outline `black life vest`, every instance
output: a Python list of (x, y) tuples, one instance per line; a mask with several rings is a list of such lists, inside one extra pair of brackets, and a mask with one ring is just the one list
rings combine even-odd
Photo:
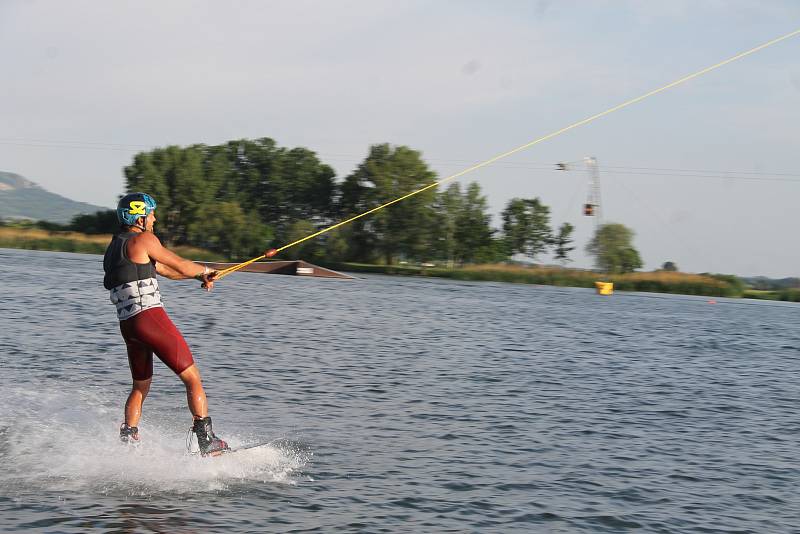
[(105, 273), (104, 280), (104, 287), (109, 290), (126, 283), (140, 280), (144, 280), (156, 277), (155, 261), (144, 264), (134, 263), (128, 258), (126, 249), (128, 240), (138, 234), (134, 232), (127, 232), (114, 235), (104, 255), (103, 265)]

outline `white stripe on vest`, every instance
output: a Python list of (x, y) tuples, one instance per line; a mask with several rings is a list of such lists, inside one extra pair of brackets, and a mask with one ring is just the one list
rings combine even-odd
[(156, 278), (149, 278), (147, 279), (128, 282), (115, 287), (110, 290), (110, 300), (116, 307), (119, 321), (127, 319), (147, 309), (159, 307), (164, 307)]

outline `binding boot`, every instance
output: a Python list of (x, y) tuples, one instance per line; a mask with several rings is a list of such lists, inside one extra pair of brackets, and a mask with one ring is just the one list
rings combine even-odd
[(120, 427), (120, 441), (124, 444), (138, 444), (139, 438), (138, 427), (135, 426), (131, 427), (124, 423)]
[(215, 435), (213, 431), (211, 418), (207, 416), (203, 418), (195, 418), (192, 429), (197, 438), (200, 451), (203, 456), (219, 454), (230, 449), (227, 443)]

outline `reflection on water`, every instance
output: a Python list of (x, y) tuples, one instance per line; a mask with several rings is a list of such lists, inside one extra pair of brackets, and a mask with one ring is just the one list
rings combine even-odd
[(209, 460), (186, 454), (185, 438), (190, 422), (181, 383), (159, 363), (140, 427), (143, 441), (137, 449), (122, 447), (116, 437), (130, 378), (113, 308), (102, 288), (99, 256), (0, 250), (0, 268), (15, 273), (0, 290), (0, 519), (5, 531), (84, 532), (91, 529), (119, 532), (233, 532), (344, 531), (617, 532), (634, 529), (650, 532), (791, 532), (800, 522), (797, 457), (798, 361), (797, 305), (720, 299), (715, 306), (695, 297), (619, 293), (608, 299), (582, 289), (377, 277), (346, 281), (240, 274), (225, 278), (210, 295), (196, 289), (196, 283), (164, 281), (162, 288), (168, 311), (188, 339), (204, 377), (216, 430), (234, 445), (276, 439), (273, 445)]

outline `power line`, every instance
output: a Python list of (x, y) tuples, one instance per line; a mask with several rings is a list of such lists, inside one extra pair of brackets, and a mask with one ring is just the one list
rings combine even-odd
[(782, 176), (791, 176), (800, 177), (800, 174), (796, 173), (779, 173), (756, 171), (723, 171), (709, 170), (687, 169), (665, 168), (633, 167), (608, 165), (604, 165), (605, 168), (618, 168), (636, 170), (646, 170), (665, 171), (686, 172), (711, 173), (752, 174)]
[(766, 181), (781, 182), (800, 183), (800, 175), (796, 175), (797, 179), (774, 177), (756, 177), (746, 176), (724, 175), (679, 174), (674, 174), (650, 172), (606, 171), (601, 169), (601, 173), (615, 175), (629, 175), (638, 176), (642, 175), (651, 176), (663, 176), (673, 178), (705, 178), (729, 181)]
[(42, 139), (20, 138), (0, 138), (0, 144), (5, 145), (19, 146), (37, 148), (52, 148), (85, 149), (121, 151), (135, 151), (150, 148), (153, 146), (100, 142), (54, 140)]
[[(624, 165), (604, 165), (600, 172), (604, 174), (617, 174), (680, 177), (703, 178), (749, 181), (767, 181), (800, 182), (800, 173), (757, 171), (692, 169), (622, 166)], [(63, 141), (36, 139), (6, 139), (0, 138), (0, 145), (19, 146), (37, 148), (51, 148), (135, 152), (145, 149), (152, 149), (154, 145), (142, 145), (77, 141)], [(500, 162), (493, 166), (498, 167), (512, 169), (542, 171), (551, 171), (555, 168), (554, 164), (531, 162)], [(427, 164), (443, 166), (449, 165), (458, 166), (467, 160), (450, 160), (428, 159)], [(351, 157), (343, 154), (331, 154), (317, 153), (317, 155), (328, 158), (332, 156), (345, 157)], [(565, 172), (584, 172), (583, 169), (575, 169), (566, 167)], [(769, 177), (792, 177), (798, 179), (773, 178)], [(759, 175), (754, 177), (739, 175)], [(664, 172), (646, 172), (648, 171), (666, 171)]]
[(629, 100), (548, 134), (535, 139), (462, 170), (443, 179), (432, 183), (364, 212), (275, 249), (268, 250), (262, 255), (220, 271), (218, 279), (261, 259), (271, 257), (281, 251), (299, 244), (354, 221), (368, 215), (466, 174), (487, 166), (536, 145), (594, 121), (679, 85), (782, 41), (800, 34), (800, 28), (789, 33), (696, 72), (681, 78), (661, 87)]

